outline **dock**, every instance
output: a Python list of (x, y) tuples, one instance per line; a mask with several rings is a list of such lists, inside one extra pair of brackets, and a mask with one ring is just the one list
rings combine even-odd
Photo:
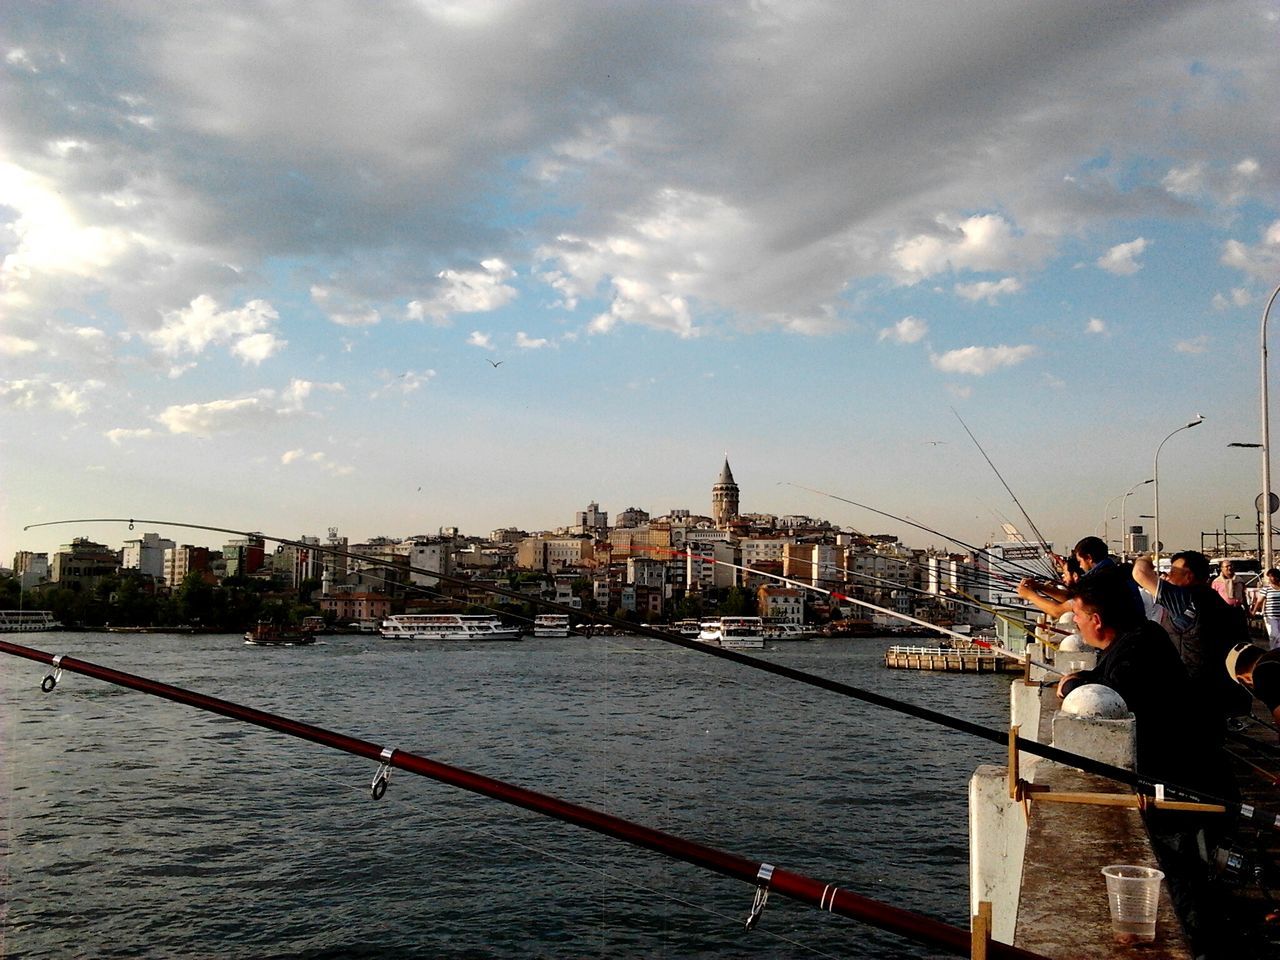
[(892, 669), (904, 669), (968, 673), (1016, 673), (1022, 670), (1022, 664), (1013, 658), (1001, 656), (987, 649), (979, 647), (954, 648), (950, 647), (892, 646), (885, 653), (885, 666)]

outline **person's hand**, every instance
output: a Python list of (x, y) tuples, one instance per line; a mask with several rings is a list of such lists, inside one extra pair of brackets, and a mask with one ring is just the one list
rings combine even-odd
[(1078, 672), (1073, 672), (1062, 677), (1059, 681), (1056, 688), (1057, 696), (1062, 700), (1065, 696), (1063, 688), (1068, 681), (1078, 676)]

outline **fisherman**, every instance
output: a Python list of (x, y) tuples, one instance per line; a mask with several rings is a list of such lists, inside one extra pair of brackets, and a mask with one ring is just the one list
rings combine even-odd
[(1017, 595), (1040, 610), (1050, 620), (1043, 629), (1037, 628), (1037, 637), (1055, 646), (1064, 637), (1077, 632), (1069, 596), (1061, 599), (1058, 594), (1063, 591), (1069, 592), (1083, 575), (1083, 571), (1077, 558), (1073, 555), (1055, 565), (1060, 569), (1060, 581), (1055, 583), (1036, 578), (1028, 577), (1021, 580), (1017, 588)]
[[(1238, 795), (1226, 758), (1211, 732), (1213, 724), (1203, 701), (1192, 695), (1192, 684), (1163, 627), (1134, 611), (1130, 590), (1131, 579), (1119, 568), (1083, 577), (1076, 586), (1072, 606), (1083, 641), (1100, 651), (1096, 668), (1067, 675), (1058, 684), (1058, 695), (1063, 697), (1082, 684), (1099, 683), (1114, 689), (1123, 699), (1136, 720), (1136, 768), (1140, 776), (1155, 783), (1171, 783), (1232, 802)], [(1171, 896), (1197, 957), (1232, 957), (1221, 920), (1222, 913), (1212, 881), (1208, 858), (1225, 838), (1223, 818), (1218, 815), (1155, 810), (1144, 814), (1154, 849), (1167, 875)]]
[(1167, 574), (1158, 575), (1150, 558), (1144, 556), (1135, 562), (1132, 575), (1137, 584), (1153, 596), (1157, 607), (1158, 621), (1166, 630), (1183, 662), (1197, 695), (1216, 715), (1215, 727), (1220, 734), (1224, 732), (1227, 719), (1249, 709), (1225, 669), (1225, 654), (1237, 643), (1248, 639), (1247, 619), (1242, 608), (1229, 606), (1208, 583), (1210, 568), (1208, 558), (1195, 550), (1173, 554)]
[(1235, 576), (1232, 560), (1224, 559), (1221, 565), (1220, 573), (1212, 582), (1212, 587), (1223, 599), (1229, 606), (1243, 606), (1245, 602), (1245, 585), (1243, 580)]
[(1252, 643), (1239, 643), (1229, 652), (1225, 661), (1227, 671), (1233, 680), (1241, 685), (1267, 706), (1276, 722), (1280, 724), (1280, 650), (1273, 649), (1268, 651)]
[[(1095, 536), (1087, 536), (1078, 541), (1074, 547), (1071, 556), (1065, 560), (1057, 555), (1052, 555), (1056, 565), (1061, 569), (1069, 559), (1074, 559), (1079, 565), (1081, 579), (1122, 567), (1110, 554), (1106, 544), (1102, 539)], [(1071, 590), (1064, 588), (1050, 587), (1039, 592), (1063, 602), (1069, 601), (1072, 595)], [(1131, 601), (1135, 609), (1146, 615), (1146, 606), (1136, 585), (1131, 585)]]

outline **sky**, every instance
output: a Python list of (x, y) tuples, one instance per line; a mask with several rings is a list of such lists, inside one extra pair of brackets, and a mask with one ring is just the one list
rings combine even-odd
[(1170, 548), (1195, 548), (1225, 527), (1247, 539), (1261, 482), (1260, 452), (1227, 444), (1261, 441), (1259, 321), (1280, 276), (1280, 8), (1273, 2), (749, 2), (403, 0), (192, 4), (12, 1), (0, 5), (0, 565), (17, 550), (54, 551), (77, 535), (114, 545), (153, 529), (180, 542), (220, 546), (227, 537), (153, 524), (27, 525), (91, 518), (137, 518), (297, 535), (387, 536), (562, 527), (584, 508), (710, 511), (710, 491), (727, 454), (746, 511), (807, 515), (922, 546), (943, 541), (842, 501), (851, 499), (973, 543), (999, 538), (1005, 521), (1064, 546), (1090, 533), (1118, 539), (1121, 519), (1150, 526), (1158, 449), (1161, 540)]

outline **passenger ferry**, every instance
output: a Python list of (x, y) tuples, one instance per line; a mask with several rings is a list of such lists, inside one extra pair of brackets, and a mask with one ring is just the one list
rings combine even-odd
[(520, 628), (503, 624), (497, 617), (488, 615), (432, 614), (389, 615), (381, 624), (380, 635), (386, 639), (464, 641), (498, 640), (521, 640)]
[(556, 613), (554, 614), (543, 614), (536, 616), (533, 626), (533, 635), (540, 638), (553, 637), (567, 637), (570, 633), (570, 619), (568, 615)]
[(688, 638), (698, 638), (702, 628), (702, 624), (697, 619), (681, 619), (672, 624), (672, 629), (677, 633)]
[(52, 613), (46, 610), (0, 610), (0, 633), (15, 632), (32, 632), (51, 631), (59, 628), (63, 625), (54, 619)]
[(762, 618), (758, 617), (723, 617), (720, 621), (720, 645), (725, 648), (748, 649), (759, 649), (765, 646)]

